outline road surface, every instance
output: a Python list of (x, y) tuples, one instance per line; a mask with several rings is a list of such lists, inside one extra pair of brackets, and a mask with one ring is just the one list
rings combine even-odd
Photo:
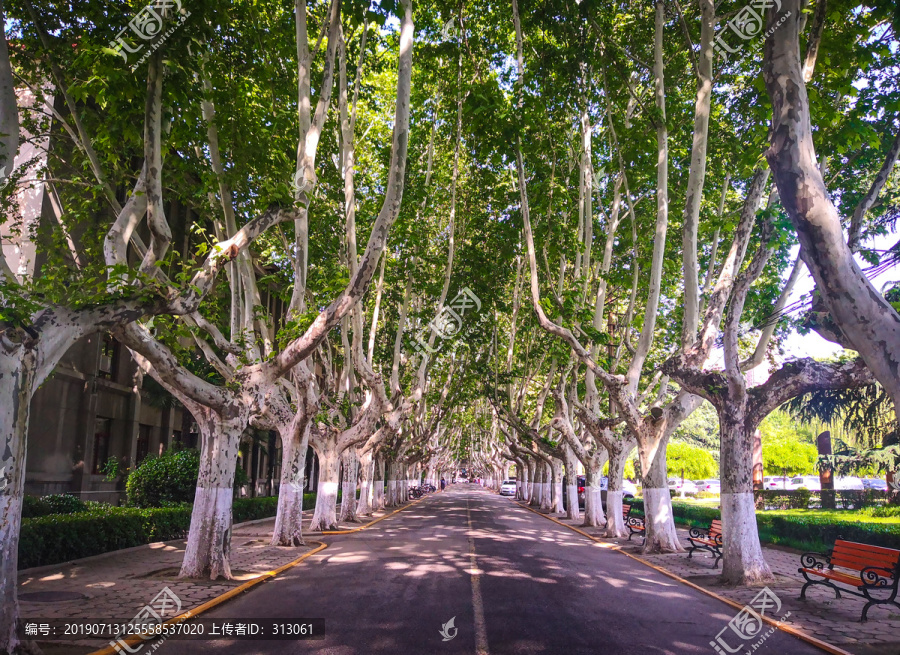
[[(469, 485), (451, 485), (446, 492), (431, 495), (423, 501), (357, 534), (325, 537), (329, 547), (285, 573), (203, 616), (222, 618), (324, 618), (324, 639), (314, 641), (172, 640), (160, 645), (154, 653), (273, 654), (369, 655), (470, 654), (487, 655), (548, 653), (565, 655), (717, 653), (711, 644), (720, 633), (726, 644), (744, 654), (771, 630), (767, 625), (753, 639), (743, 640), (727, 626), (738, 610), (529, 511), (510, 500)], [(776, 629), (753, 653), (803, 655), (822, 652)]]

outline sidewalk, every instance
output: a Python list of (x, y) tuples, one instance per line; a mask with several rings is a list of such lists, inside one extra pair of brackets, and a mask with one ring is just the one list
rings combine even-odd
[[(120, 620), (127, 623), (167, 587), (180, 603), (180, 612), (188, 611), (268, 572), (290, 563), (316, 547), (308, 543), (323, 538), (321, 533), (308, 531), (312, 511), (304, 512), (303, 533), (308, 545), (297, 547), (273, 547), (269, 545), (275, 519), (271, 518), (234, 525), (231, 546), (231, 567), (234, 580), (182, 580), (177, 577), (184, 554), (186, 539), (160, 542), (108, 553), (72, 562), (19, 571), (18, 595), (21, 620), (58, 619)], [(83, 655), (109, 645), (109, 640), (85, 639), (69, 641), (41, 641), (37, 641), (46, 655)], [(354, 529), (388, 514), (397, 508), (377, 512), (356, 524), (340, 524), (340, 529)], [(170, 618), (179, 612), (173, 612), (163, 618)]]
[[(841, 599), (835, 599), (834, 592), (821, 586), (813, 586), (808, 589), (806, 602), (798, 599), (804, 581), (798, 571), (801, 552), (792, 549), (771, 547), (763, 544), (764, 556), (776, 578), (768, 587), (777, 594), (782, 603), (782, 611), (791, 611), (791, 618), (786, 623), (808, 634), (856, 655), (900, 655), (900, 611), (896, 607), (884, 605), (871, 607), (867, 623), (860, 623), (859, 619), (865, 600), (843, 593)], [(563, 514), (550, 514), (554, 519), (599, 538), (603, 542), (621, 547), (623, 551), (633, 554), (694, 584), (738, 603), (747, 604), (759, 591), (758, 587), (728, 587), (718, 583), (718, 574), (722, 568), (712, 569), (713, 560), (708, 553), (698, 550), (690, 560), (685, 553), (646, 555), (641, 553), (640, 539), (636, 534), (631, 540), (601, 538), (602, 528), (583, 528), (579, 522), (568, 521)], [(686, 549), (689, 545), (687, 529), (678, 528), (679, 539)]]

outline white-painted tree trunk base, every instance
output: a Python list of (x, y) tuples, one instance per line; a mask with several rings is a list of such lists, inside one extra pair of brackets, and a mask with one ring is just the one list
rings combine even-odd
[(282, 482), (279, 488), (278, 503), (274, 530), (270, 546), (299, 546), (304, 544), (302, 533), (302, 519), (303, 485), (295, 483), (286, 483)]
[(20, 525), (21, 523), (22, 495), (0, 495), (0, 515), (3, 519), (0, 529), (0, 631), (0, 652), (13, 652), (20, 644), (17, 635), (18, 604), (17, 599), (17, 563)]
[(541, 511), (549, 512), (551, 510), (550, 483), (546, 482), (541, 482), (541, 498), (540, 507)]
[(179, 577), (186, 578), (232, 579), (230, 567), (230, 550), (232, 519), (233, 488), (230, 484), (228, 487), (197, 487), (196, 491), (186, 549)]
[(573, 485), (567, 485), (567, 502), (566, 515), (568, 519), (575, 520), (580, 520), (581, 516), (581, 513), (578, 500), (577, 485), (571, 484)]
[(561, 514), (565, 512), (562, 499), (563, 484), (561, 481), (554, 484), (553, 483), (552, 505), (552, 512), (555, 513)]
[(645, 516), (645, 533), (646, 537), (643, 552), (649, 553), (668, 552), (683, 552), (684, 550), (678, 539), (675, 527), (669, 488), (643, 488)]
[(384, 486), (384, 480), (375, 480), (373, 483), (373, 510), (377, 511), (382, 509), (385, 507)]
[(607, 521), (604, 536), (608, 538), (620, 538), (627, 537), (628, 533), (623, 516), (623, 491), (620, 490), (616, 491), (608, 490), (606, 507)]
[(325, 468), (324, 465), (320, 471), (320, 479), (317, 491), (315, 510), (310, 527), (310, 531), (325, 531), (337, 529), (337, 501), (338, 483), (333, 480), (325, 480), (322, 478)]
[(606, 521), (603, 511), (602, 504), (602, 489), (597, 485), (596, 487), (585, 487), (585, 510), (584, 519), (582, 525), (585, 527), (602, 527)]
[(731, 493), (721, 492), (721, 509), (723, 529), (723, 560), (722, 579), (729, 584), (738, 585), (758, 584), (773, 581), (774, 577), (763, 555), (759, 539), (753, 492)]
[(357, 504), (356, 514), (359, 516), (368, 516), (372, 514), (372, 508), (370, 500), (372, 490), (370, 482), (364, 479), (360, 485), (360, 495)]

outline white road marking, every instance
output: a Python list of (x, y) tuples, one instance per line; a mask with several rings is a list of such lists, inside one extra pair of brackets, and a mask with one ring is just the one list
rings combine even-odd
[(474, 534), (471, 518), (469, 502), (467, 497), (467, 517), (469, 532), (468, 538), (469, 546), (470, 566), (469, 570), (472, 588), (472, 599), (475, 622), (476, 655), (489, 655), (483, 604), (480, 586), (480, 576), (481, 572), (477, 564), (475, 551)]

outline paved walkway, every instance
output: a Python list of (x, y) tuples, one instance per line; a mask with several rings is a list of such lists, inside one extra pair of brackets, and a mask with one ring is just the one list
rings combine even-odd
[[(808, 589), (806, 602), (798, 599), (804, 580), (798, 572), (800, 551), (763, 545), (764, 556), (776, 578), (775, 583), (767, 585), (781, 598), (783, 609), (790, 611), (791, 615), (786, 623), (822, 640), (840, 647), (857, 655), (900, 655), (900, 610), (891, 606), (875, 606), (870, 609), (867, 623), (858, 622), (865, 601), (846, 594), (838, 601), (833, 592), (821, 586), (813, 586)], [(654, 555), (641, 555), (638, 537), (634, 536), (631, 541), (624, 539), (601, 539), (605, 542), (621, 546), (625, 550), (698, 585), (739, 603), (746, 604), (759, 592), (758, 588), (724, 586), (718, 583), (716, 572), (712, 569), (713, 559), (709, 554), (698, 550), (690, 560), (685, 553)], [(553, 514), (554, 518), (599, 538), (602, 529), (581, 527), (580, 522), (571, 522), (565, 519), (565, 515)], [(680, 540), (685, 547), (689, 547), (688, 530), (678, 528)]]
[[(180, 611), (190, 610), (242, 584), (288, 563), (308, 552), (313, 546), (289, 547), (269, 547), (274, 522), (273, 518), (238, 525), (233, 529), (231, 565), (234, 581), (182, 580), (177, 577), (184, 554), (185, 540), (161, 542), (87, 558), (73, 562), (20, 571), (18, 589), (21, 619), (25, 620), (50, 619), (114, 619), (128, 622), (167, 586), (180, 603)], [(46, 655), (88, 653), (109, 644), (108, 640), (83, 639), (70, 641), (39, 642)], [(304, 536), (309, 540), (319, 540), (322, 534), (307, 531), (309, 519), (304, 522)], [(362, 524), (342, 524), (341, 529), (351, 529)], [(372, 518), (383, 516), (387, 512), (377, 512)]]

